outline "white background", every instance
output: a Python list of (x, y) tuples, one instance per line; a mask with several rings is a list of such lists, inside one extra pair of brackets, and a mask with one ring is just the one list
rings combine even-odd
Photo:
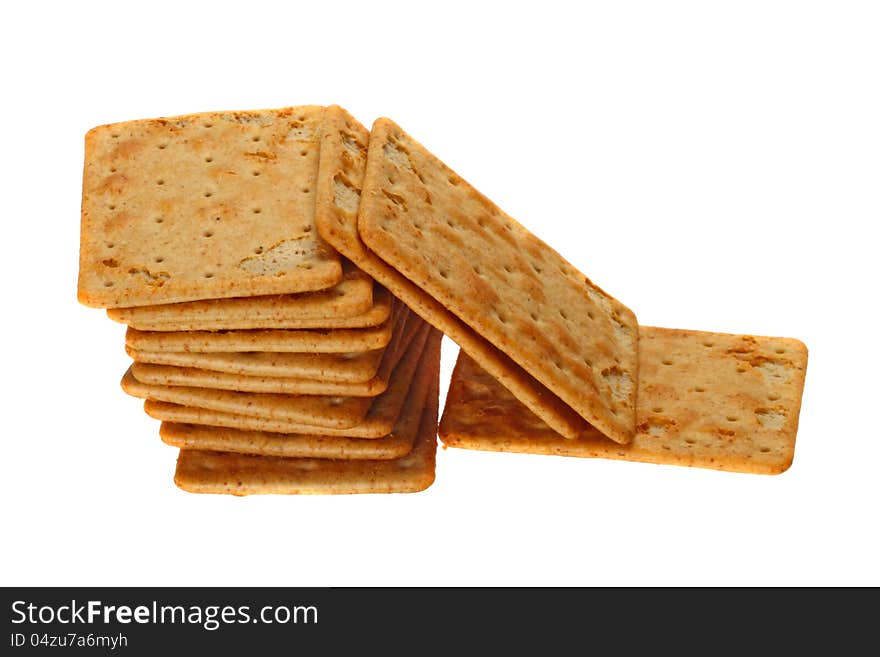
[[(877, 3), (835, 2), (458, 3), (265, 3), (251, 2), (11, 3), (4, 8), (0, 38), (3, 79), (2, 128), (3, 432), (0, 583), (5, 585), (722, 584), (880, 584), (878, 525), (878, 221), (880, 217), (880, 22)], [(436, 484), (423, 494), (395, 496), (257, 497), (196, 496), (181, 492), (171, 483), (176, 452), (159, 441), (157, 424), (117, 387), (126, 365), (122, 327), (75, 302), (83, 135), (94, 124), (204, 110), (260, 108), (339, 102), (366, 124), (387, 114), (651, 325), (796, 337), (808, 344), (810, 357), (794, 466), (777, 478), (618, 462), (447, 450), (439, 452)], [(443, 393), (457, 348), (444, 343)]]

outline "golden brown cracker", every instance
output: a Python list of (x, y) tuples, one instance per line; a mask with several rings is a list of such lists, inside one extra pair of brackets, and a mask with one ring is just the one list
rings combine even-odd
[(429, 349), (439, 349), (441, 334), (435, 330), (428, 333), (428, 326), (414, 338), (407, 352), (392, 375), (388, 389), (380, 395), (375, 397), (364, 420), (353, 427), (341, 428), (321, 427), (280, 420), (263, 418), (147, 399), (144, 404), (144, 410), (151, 417), (164, 421), (283, 433), (307, 433), (319, 435), (372, 439), (382, 438), (392, 430), (405, 400), (408, 388), (416, 370), (423, 347)]
[(426, 403), (437, 404), (438, 390), (439, 350), (432, 353), (424, 353), (400, 415), (391, 433), (381, 439), (369, 440), (356, 438), (274, 433), (262, 431), (249, 431), (200, 425), (163, 422), (160, 429), (160, 436), (167, 444), (183, 449), (197, 449), (268, 456), (349, 459), (393, 459), (403, 457), (411, 451), (416, 437), (422, 413)]
[(362, 239), (371, 250), (526, 370), (606, 436), (620, 443), (627, 443), (634, 433), (638, 358), (638, 328), (635, 316), (627, 307), (601, 290), (559, 254), (502, 211), (389, 119), (378, 119), (373, 126), (358, 213), (358, 228)]
[(369, 132), (342, 108), (330, 106), (325, 114), (316, 204), (316, 225), (322, 237), (402, 300), (415, 312), (442, 331), (469, 353), (519, 399), (561, 434), (573, 439), (585, 431), (592, 431), (592, 427), (557, 396), (458, 318), (436, 300), (370, 251), (363, 243), (358, 233), (357, 216), (367, 159)]
[(135, 320), (129, 325), (142, 331), (208, 331), (268, 329), (352, 329), (374, 327), (383, 324), (391, 315), (394, 299), (384, 288), (374, 290), (374, 304), (369, 310), (361, 314), (349, 317), (328, 317), (324, 318), (306, 317), (268, 318), (264, 317), (201, 319), (196, 320), (159, 322)]
[(700, 467), (750, 473), (777, 474), (787, 469), (792, 462), (807, 360), (807, 348), (798, 340), (642, 327), (640, 339), (640, 369), (637, 431), (630, 445), (618, 445), (596, 431), (577, 440), (562, 439), (462, 352), (455, 367), (440, 428), (440, 436), (447, 446), (486, 450), (605, 458)]
[(337, 285), (321, 291), (282, 295), (268, 295), (205, 300), (168, 304), (109, 309), (106, 314), (115, 321), (132, 325), (154, 322), (165, 323), (178, 323), (208, 321), (232, 321), (241, 322), (252, 319), (277, 320), (304, 318), (352, 317), (366, 312), (373, 306), (373, 281), (365, 273), (348, 263), (343, 263), (343, 278)]
[(293, 293), (328, 288), (338, 283), (342, 273), (338, 254), (321, 239), (314, 227), (314, 201), (323, 107), (308, 106), (244, 112), (214, 112), (102, 125), (88, 132), (85, 140), (78, 295), (82, 304), (111, 308), (244, 296)]

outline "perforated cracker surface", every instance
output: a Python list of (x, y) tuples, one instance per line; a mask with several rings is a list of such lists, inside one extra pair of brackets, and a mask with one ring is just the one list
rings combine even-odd
[(807, 359), (806, 347), (797, 340), (642, 327), (637, 431), (630, 445), (617, 445), (595, 431), (578, 440), (563, 440), (462, 352), (454, 371), (440, 428), (441, 439), (449, 446), (486, 450), (606, 458), (664, 464), (672, 464), (751, 473), (776, 474), (788, 468), (793, 458)]
[(440, 303), (374, 254), (363, 244), (358, 233), (357, 216), (367, 159), (369, 132), (342, 108), (330, 106), (325, 113), (316, 204), (316, 225), (321, 236), (340, 252), (380, 282), (424, 319), (441, 330), (470, 354), (520, 400), (557, 431), (568, 438), (576, 438), (584, 432), (593, 430), (588, 423), (557, 396), (458, 318)]
[(328, 288), (341, 280), (339, 256), (318, 235), (314, 227), (314, 192), (318, 166), (322, 108), (310, 106), (247, 112), (215, 112), (97, 126), (86, 135), (82, 206), (80, 262), (78, 292), (80, 301), (88, 305), (112, 308), (242, 296), (291, 293)]
[(387, 118), (377, 120), (373, 127), (358, 218), (359, 233), (367, 246), (531, 374), (608, 437), (622, 443), (630, 441), (635, 425), (638, 332), (635, 316), (625, 306), (595, 286), (561, 256), (494, 205)]

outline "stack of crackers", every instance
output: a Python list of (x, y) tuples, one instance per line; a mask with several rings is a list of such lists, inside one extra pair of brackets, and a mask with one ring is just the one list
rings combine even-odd
[(100, 126), (87, 134), (83, 195), (79, 296), (86, 305), (105, 307), (110, 318), (128, 325), (125, 348), (133, 360), (121, 383), (129, 395), (145, 399), (146, 414), (161, 421), (161, 440), (180, 449), (175, 480), (180, 487), (197, 492), (263, 493), (386, 492), (422, 490), (434, 480), (440, 334), (324, 241), (317, 231), (319, 208), (330, 207), (322, 191), (320, 161), (341, 159), (340, 148), (366, 149), (366, 143), (321, 142), (325, 107), (298, 107), (275, 111), (212, 113)]
[(438, 433), (448, 447), (619, 459), (759, 473), (781, 473), (792, 461), (807, 359), (806, 347), (798, 340), (642, 327), (632, 312), (487, 199), (389, 119), (378, 119), (369, 131), (342, 108), (333, 105), (258, 112), (204, 114), (103, 126), (87, 135), (79, 298), (129, 325), (125, 346), (135, 362), (122, 381), (127, 393), (146, 398), (145, 411), (162, 422), (161, 438), (181, 450), (175, 482), (197, 492), (364, 492), (420, 490), (433, 482), (437, 421), (439, 342), (442, 331), (461, 346)]

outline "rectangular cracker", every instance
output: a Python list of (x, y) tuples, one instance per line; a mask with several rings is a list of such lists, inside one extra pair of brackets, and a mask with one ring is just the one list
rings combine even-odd
[[(301, 379), (341, 383), (362, 383), (375, 378), (384, 350), (346, 354), (323, 354), (260, 352), (194, 353), (190, 352), (145, 352), (126, 348), (128, 355), (139, 364), (156, 366), (155, 371), (160, 367), (168, 367), (167, 371), (190, 369), (248, 377), (255, 377)], [(136, 378), (143, 380), (135, 371)]]
[(413, 315), (413, 321), (404, 321), (391, 344), (385, 351), (377, 372), (372, 379), (362, 382), (332, 381), (320, 378), (314, 379), (289, 378), (262, 376), (248, 376), (197, 369), (147, 364), (136, 362), (131, 367), (132, 376), (140, 382), (154, 385), (199, 387), (257, 393), (375, 397), (387, 389), (390, 375), (423, 322)]
[(101, 125), (88, 132), (85, 139), (78, 298), (85, 305), (108, 308), (172, 303), (208, 299), (303, 292), (328, 288), (339, 283), (342, 273), (338, 254), (321, 239), (314, 227), (314, 191), (317, 178), (322, 107), (308, 106), (241, 112), (213, 112)]
[[(158, 365), (205, 370), (252, 377), (272, 377), (336, 381), (367, 381), (375, 377), (386, 348), (364, 352), (334, 353), (309, 353), (254, 351), (242, 352), (231, 351), (223, 352), (155, 351), (134, 349), (127, 344), (126, 352), (136, 363)], [(394, 325), (395, 344), (399, 343), (399, 334), (409, 313), (404, 305), (397, 303), (390, 318)], [(139, 377), (135, 370), (135, 377), (146, 383), (161, 383)], [(185, 383), (161, 382), (170, 385), (190, 385)]]
[(330, 494), (419, 492), (430, 486), (435, 479), (437, 410), (438, 403), (437, 394), (431, 394), (424, 407), (419, 425), (417, 437), (411, 451), (403, 457), (385, 460), (298, 459), (267, 456), (255, 456), (194, 450), (181, 450), (174, 479), (177, 486), (189, 492), (202, 493), (224, 493), (236, 495), (261, 494)]
[(582, 273), (452, 171), (392, 121), (380, 118), (373, 125), (358, 216), (358, 230), (367, 247), (462, 320), (562, 399), (594, 427), (616, 442), (628, 443), (634, 433), (638, 358), (638, 324), (631, 310), (590, 282)]
[[(283, 433), (309, 433), (323, 435), (370, 439), (382, 438), (391, 431), (403, 405), (409, 385), (417, 368), (423, 347), (431, 353), (438, 348), (443, 334), (426, 326), (430, 333), (416, 336), (406, 354), (392, 376), (388, 390), (374, 399), (366, 418), (354, 427), (339, 429), (298, 424), (275, 420), (270, 420), (243, 415), (149, 400), (144, 403), (144, 410), (150, 417), (164, 421)], [(410, 358), (414, 353), (417, 358)]]
[(286, 317), (260, 317), (256, 316), (236, 318), (195, 319), (176, 321), (155, 321), (136, 318), (132, 320), (131, 326), (142, 331), (208, 331), (258, 329), (348, 329), (374, 327), (382, 324), (389, 318), (393, 304), (393, 297), (383, 288), (374, 289), (372, 308), (363, 313), (349, 317), (340, 317), (334, 316), (321, 318), (292, 316)]
[(385, 348), (392, 338), (392, 325), (394, 320), (391, 316), (385, 323), (376, 327), (361, 329), (287, 330), (263, 329), (259, 330), (162, 332), (142, 331), (129, 327), (125, 335), (126, 346), (130, 349), (157, 352), (180, 352), (203, 353), (244, 352), (262, 351), (282, 353), (345, 353)]
[(343, 278), (338, 284), (325, 290), (295, 294), (211, 299), (171, 304), (108, 309), (107, 314), (113, 320), (122, 323), (139, 325), (146, 322), (179, 323), (177, 322), (235, 320), (239, 322), (253, 318), (264, 320), (302, 318), (352, 317), (366, 312), (373, 306), (373, 281), (365, 273), (348, 263), (343, 263)]
[(366, 397), (337, 397), (333, 396), (251, 393), (205, 388), (146, 384), (137, 380), (129, 367), (121, 382), (121, 386), (126, 393), (134, 397), (245, 415), (256, 418), (293, 423), (315, 427), (324, 427), (345, 429), (354, 426), (363, 420), (372, 400)]
[(462, 351), (453, 374), (440, 427), (440, 436), (447, 446), (484, 450), (617, 459), (662, 464), (671, 464), (750, 473), (777, 474), (787, 469), (792, 462), (807, 361), (807, 349), (799, 340), (641, 327), (640, 346), (640, 368), (637, 430), (632, 442), (625, 446), (611, 442), (597, 431), (578, 440), (564, 440), (521, 404)]
[(424, 291), (376, 256), (363, 244), (358, 233), (357, 216), (367, 159), (369, 132), (342, 108), (332, 106), (327, 108), (324, 120), (315, 219), (318, 231), (325, 240), (405, 302), (413, 311), (448, 335), (529, 408), (563, 436), (573, 438), (592, 430), (591, 426), (557, 396)]
[(160, 429), (160, 436), (165, 443), (183, 449), (207, 450), (269, 456), (350, 459), (391, 459), (403, 457), (412, 450), (422, 411), (430, 395), (436, 405), (438, 391), (439, 351), (424, 353), (401, 413), (391, 433), (379, 439), (367, 440), (356, 438), (274, 433), (262, 431), (247, 431), (225, 428), (163, 422)]

